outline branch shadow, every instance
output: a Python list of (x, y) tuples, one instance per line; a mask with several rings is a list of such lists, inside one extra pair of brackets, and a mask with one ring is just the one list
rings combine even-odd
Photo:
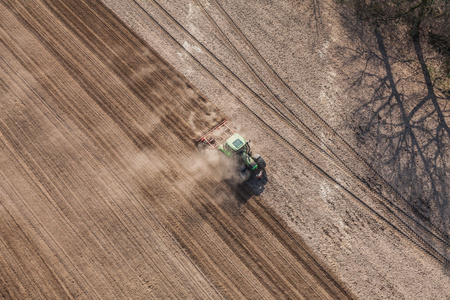
[[(410, 98), (398, 90), (382, 34), (377, 28), (374, 33), (385, 69), (386, 75), (381, 81), (381, 85), (386, 87), (390, 92), (388, 97), (379, 99), (374, 98), (372, 102), (379, 102), (378, 107), (373, 113), (368, 125), (377, 127), (377, 133), (381, 133), (381, 126), (388, 123), (391, 127), (390, 134), (377, 135), (385, 139), (385, 146), (382, 153), (389, 153), (387, 162), (392, 168), (392, 176), (396, 173), (404, 178), (396, 178), (409, 188), (408, 197), (418, 216), (427, 221), (431, 222), (431, 209), (433, 205), (437, 209), (440, 225), (444, 228), (448, 228), (448, 219), (445, 214), (448, 207), (448, 183), (446, 171), (446, 145), (449, 135), (448, 127), (437, 100), (429, 74), (423, 71), (428, 92), (424, 97)], [(420, 44), (414, 41), (417, 57), (421, 65), (425, 65)], [(408, 109), (408, 102), (414, 102), (412, 109)]]
[(413, 214), (412, 218), (419, 221), (427, 227), (437, 229), (448, 238), (450, 231), (450, 211), (449, 202), (450, 180), (450, 170), (448, 165), (450, 157), (450, 130), (448, 124), (450, 116), (450, 99), (433, 84), (424, 54), (424, 49), (419, 36), (408, 35), (409, 39), (405, 42), (409, 47), (406, 53), (401, 53), (396, 49), (387, 26), (372, 26), (356, 20), (349, 29), (358, 36), (357, 47), (344, 49), (349, 54), (345, 63), (359, 65), (357, 73), (353, 75), (349, 93), (356, 95), (359, 103), (354, 112), (351, 126), (358, 144), (359, 153), (365, 155), (373, 168), (402, 195)]

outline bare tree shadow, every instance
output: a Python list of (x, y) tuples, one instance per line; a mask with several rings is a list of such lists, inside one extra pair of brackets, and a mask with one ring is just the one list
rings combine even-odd
[[(356, 48), (341, 49), (350, 54), (344, 63), (358, 65), (357, 74), (353, 73), (350, 93), (359, 99), (359, 104), (355, 109), (351, 125), (357, 141), (360, 154), (367, 157), (370, 164), (379, 174), (397, 190), (406, 203), (395, 203), (401, 207), (407, 206), (412, 213), (411, 217), (428, 227), (439, 231), (448, 240), (450, 228), (449, 192), (450, 186), (450, 170), (448, 165), (450, 157), (450, 132), (448, 124), (450, 115), (450, 99), (433, 84), (419, 35), (407, 35), (408, 39), (405, 44), (398, 47), (391, 37), (388, 26), (372, 26), (360, 20), (347, 19), (349, 32), (359, 37)], [(408, 50), (397, 50), (407, 44)]]
[[(414, 46), (418, 60), (421, 65), (425, 82), (416, 82), (416, 84), (425, 85), (428, 91), (423, 97), (416, 94), (408, 95), (399, 91), (397, 87), (399, 79), (395, 78), (382, 34), (377, 28), (374, 32), (382, 62), (386, 72), (386, 76), (380, 79), (380, 84), (376, 94), (370, 101), (359, 109), (363, 110), (369, 107), (376, 108), (365, 127), (367, 131), (370, 127), (376, 128), (377, 150), (384, 157), (384, 164), (391, 170), (389, 176), (393, 182), (407, 198), (416, 213), (420, 218), (439, 226), (447, 232), (448, 226), (448, 195), (449, 183), (447, 161), (449, 157), (449, 141), (450, 133), (442, 110), (432, 84), (423, 56), (419, 40), (414, 40)], [(388, 93), (379, 93), (383, 89)]]

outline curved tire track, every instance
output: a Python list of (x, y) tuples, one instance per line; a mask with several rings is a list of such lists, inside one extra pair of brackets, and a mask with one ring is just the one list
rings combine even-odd
[(7, 298), (132, 298), (148, 296), (159, 298), (346, 298), (351, 297), (301, 244), (301, 238), (285, 233), (285, 229), (253, 198), (242, 208), (228, 185), (204, 177), (194, 180), (191, 165), (197, 153), (191, 139), (197, 132), (207, 128), (224, 116), (178, 73), (98, 1), (35, 1), (6, 1), (0, 4), (1, 44), (0, 75), (2, 98), (0, 117), (0, 211), (2, 223), (0, 234), (0, 281), (10, 283), (2, 286), (1, 295)]

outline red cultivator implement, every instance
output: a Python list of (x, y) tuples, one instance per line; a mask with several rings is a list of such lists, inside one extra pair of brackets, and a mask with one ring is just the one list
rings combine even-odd
[(225, 141), (227, 138), (234, 134), (234, 132), (230, 127), (228, 118), (226, 118), (206, 133), (200, 138), (196, 140), (197, 145), (201, 144), (206, 145), (208, 145), (213, 148), (217, 148), (221, 142)]

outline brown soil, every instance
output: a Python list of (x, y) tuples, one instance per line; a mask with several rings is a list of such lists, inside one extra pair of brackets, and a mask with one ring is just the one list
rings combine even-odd
[[(103, 0), (111, 9), (230, 118), (244, 136), (253, 140), (254, 147), (266, 158), (268, 182), (259, 200), (276, 212), (334, 272), (356, 296), (365, 299), (448, 299), (450, 282), (448, 273), (449, 247), (449, 139), (443, 122), (435, 112), (436, 105), (441, 106), (448, 119), (448, 100), (435, 88), (431, 94), (421, 70), (419, 48), (411, 43), (399, 44), (387, 27), (376, 30), (357, 20), (332, 1), (224, 1), (204, 0), (176, 1), (127, 1)], [(435, 59), (423, 44), (426, 62)], [(401, 115), (403, 110), (414, 117), (409, 120)]]
[[(309, 247), (317, 245), (317, 240), (306, 243), (271, 207), (278, 208), (280, 204), (296, 206), (316, 199), (299, 198), (299, 193), (315, 187), (306, 187), (306, 181), (322, 183), (324, 192), (335, 188), (305, 165), (288, 175), (289, 164), (299, 165), (301, 155), (286, 156), (292, 151), (291, 140), (284, 140), (278, 153), (269, 150), (283, 135), (278, 134), (294, 130), (281, 123), (275, 132), (269, 127), (253, 131), (258, 123), (247, 126), (252, 117), (241, 123), (248, 114), (226, 91), (221, 95), (229, 101), (225, 111), (270, 161), (267, 197), (252, 196), (249, 191), (213, 176), (193, 143), (194, 138), (224, 117), (223, 113), (100, 2), (92, 1), (3, 1), (0, 5), (0, 83), (2, 96), (0, 103), (0, 289), (1, 298), (22, 299), (101, 298), (227, 298), (320, 299), (351, 298), (352, 294), (322, 262)], [(308, 221), (296, 215), (306, 210), (292, 207), (287, 223)], [(372, 224), (376, 230), (390, 231), (384, 224)], [(334, 227), (329, 227), (329, 237), (335, 239)], [(161, 35), (161, 45), (170, 41)], [(187, 57), (183, 51), (178, 57)]]

